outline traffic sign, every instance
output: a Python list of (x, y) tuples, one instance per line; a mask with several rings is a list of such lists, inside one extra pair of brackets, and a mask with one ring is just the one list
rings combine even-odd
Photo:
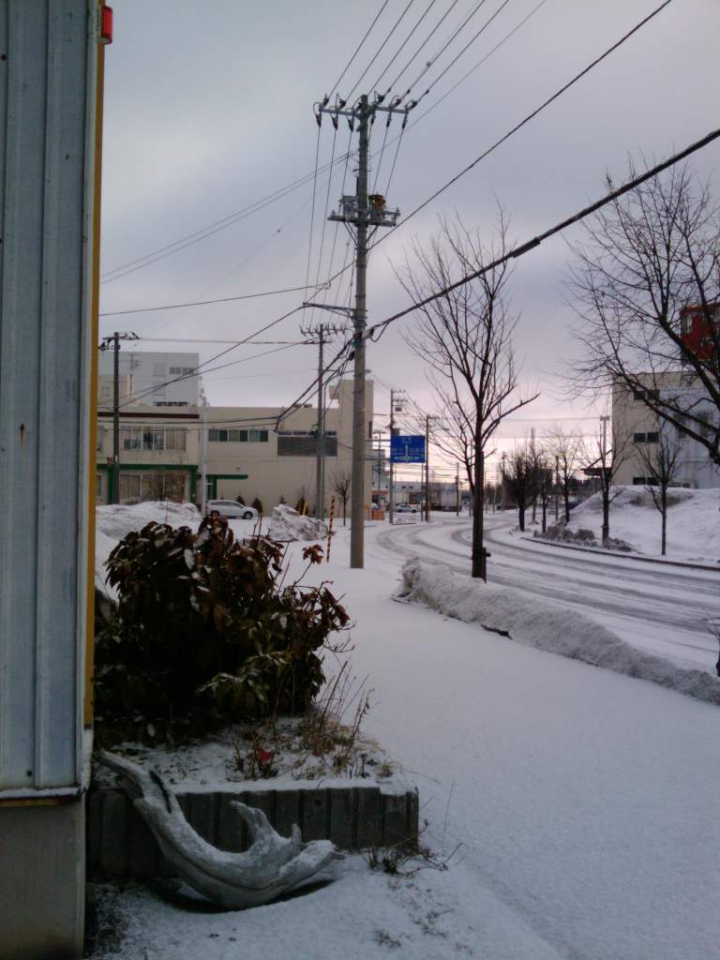
[(425, 463), (425, 437), (422, 435), (408, 435), (404, 436), (391, 436), (391, 462), (408, 464), (411, 463)]

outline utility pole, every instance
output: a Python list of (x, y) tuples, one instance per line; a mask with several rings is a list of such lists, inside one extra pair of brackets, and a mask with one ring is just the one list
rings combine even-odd
[(394, 464), (392, 460), (392, 439), (395, 435), (395, 404), (400, 402), (396, 400), (397, 393), (404, 393), (404, 391), (399, 391), (391, 388), (390, 395), (390, 443), (391, 447), (389, 469), (389, 520), (391, 524), (394, 522)]
[(200, 396), (202, 408), (201, 415), (200, 451), (201, 471), (200, 511), (203, 518), (205, 517), (207, 508), (207, 473), (208, 451), (208, 405), (207, 398), (203, 389), (201, 389)]
[[(122, 334), (116, 331), (112, 336), (103, 337), (99, 349), (103, 351), (109, 349), (114, 349), (113, 372), (113, 448), (110, 479), (109, 503), (119, 504), (120, 468), (120, 440), (119, 436), (120, 426), (119, 373), (119, 353), (121, 340), (138, 340), (138, 335), (134, 333)], [(93, 402), (98, 402), (96, 397)]]
[(456, 516), (460, 516), (461, 505), (460, 484), (459, 467), (459, 463), (456, 463), (456, 481), (455, 479), (456, 487)]
[(430, 474), (429, 439), (430, 434), (429, 430), (430, 418), (429, 414), (426, 418), (425, 441), (425, 522), (430, 522)]
[[(321, 323), (315, 328), (301, 328), (301, 333), (308, 338), (307, 343), (317, 344), (319, 349), (318, 362), (318, 379), (316, 454), (316, 504), (315, 515), (317, 519), (324, 519), (325, 491), (325, 381), (324, 356), (324, 346), (327, 341), (326, 337), (345, 332), (343, 328), (330, 324)], [(304, 304), (304, 306), (316, 306), (335, 311), (342, 311), (342, 308), (328, 307), (324, 305)]]
[(387, 211), (385, 198), (380, 195), (368, 196), (368, 164), (370, 125), (379, 112), (387, 113), (389, 126), (393, 113), (403, 113), (405, 121), (415, 102), (401, 108), (393, 101), (387, 106), (383, 106), (383, 97), (376, 97), (371, 104), (367, 95), (363, 95), (350, 107), (340, 98), (331, 106), (327, 97), (315, 107), (316, 122), (321, 125), (323, 114), (329, 114), (336, 130), (339, 116), (345, 116), (352, 132), (358, 123), (358, 162), (356, 192), (354, 196), (342, 196), (339, 210), (330, 215), (329, 220), (354, 225), (356, 233), (356, 255), (355, 308), (353, 314), (353, 342), (354, 364), (352, 470), (351, 505), (351, 567), (357, 569), (364, 567), (364, 528), (366, 420), (365, 385), (366, 368), (365, 345), (365, 333), (367, 322), (367, 299), (366, 294), (368, 235), (370, 227), (393, 227), (397, 222), (399, 210)]

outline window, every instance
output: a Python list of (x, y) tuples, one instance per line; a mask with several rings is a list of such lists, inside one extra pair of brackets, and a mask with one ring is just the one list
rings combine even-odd
[(648, 432), (646, 435), (646, 443), (659, 443), (659, 432)]
[[(317, 437), (309, 434), (302, 436), (280, 434), (278, 438), (278, 456), (290, 456), (313, 457), (317, 455)], [(329, 457), (337, 457), (337, 438), (326, 436), (324, 446), (325, 455)]]
[(99, 426), (97, 430), (97, 437), (96, 448), (97, 452), (101, 452), (103, 448), (103, 443), (105, 431), (105, 427)]
[(639, 444), (646, 442), (646, 434), (643, 432), (635, 432), (633, 435), (633, 443)]
[(264, 429), (209, 429), (209, 440), (216, 442), (268, 442), (269, 436), (268, 430)]
[(165, 449), (170, 450), (180, 450), (184, 451), (186, 448), (186, 429), (182, 428), (166, 428), (165, 433)]
[(165, 450), (165, 438), (164, 429), (156, 429), (144, 428), (142, 435), (142, 450)]
[(711, 438), (713, 431), (709, 413), (697, 413), (697, 417), (699, 422), (699, 432), (703, 438)]
[(142, 449), (142, 433), (141, 428), (136, 427), (120, 426), (120, 445), (123, 450), (137, 450)]

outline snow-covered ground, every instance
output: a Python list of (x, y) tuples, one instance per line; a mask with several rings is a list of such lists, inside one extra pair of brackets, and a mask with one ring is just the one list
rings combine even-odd
[[(394, 602), (406, 540), (398, 553), (392, 542), (415, 533), (409, 526), (391, 530), (380, 524), (367, 527), (366, 570), (348, 570), (347, 530), (340, 529), (330, 564), (312, 570), (312, 575), (333, 580), (354, 619), (354, 672), (369, 677), (376, 694), (365, 732), (378, 739), (420, 787), (421, 815), (430, 822), (424, 840), (442, 857), (461, 844), (443, 872), (428, 867), (405, 879), (370, 870), (361, 856), (350, 857), (336, 867), (336, 881), (309, 894), (242, 913), (183, 908), (153, 891), (139, 889), (110, 893), (121, 939), (117, 952), (94, 955), (122, 960), (286, 960), (333, 960), (391, 956), (437, 960), (466, 956), (492, 960), (705, 960), (718, 955), (720, 919), (714, 903), (720, 884), (720, 768), (717, 757), (720, 711), (714, 706), (652, 684), (524, 645), (418, 605)], [(450, 548), (449, 563), (461, 565), (464, 557)], [(429, 525), (440, 538), (444, 525)]]
[[(714, 563), (720, 562), (720, 489), (700, 490), (673, 489), (668, 492), (670, 503), (667, 520), (667, 557), (675, 559)], [(651, 494), (646, 488), (638, 486), (619, 486), (612, 491), (617, 494), (610, 507), (610, 533), (612, 537), (624, 540), (636, 551), (651, 556), (661, 556), (661, 514), (654, 505)], [(602, 524), (602, 503), (600, 494), (595, 494), (571, 512), (568, 530), (590, 529), (600, 540)]]

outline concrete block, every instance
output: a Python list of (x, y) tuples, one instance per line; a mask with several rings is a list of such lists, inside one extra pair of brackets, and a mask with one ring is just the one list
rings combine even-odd
[(296, 790), (283, 790), (276, 793), (274, 828), (283, 836), (288, 837), (291, 835), (291, 829), (294, 824), (300, 825), (300, 792)]
[(358, 789), (329, 788), (328, 792), (330, 808), (329, 838), (341, 849), (352, 849), (356, 844), (357, 820), (357, 801)]
[(102, 809), (102, 837), (101, 852), (104, 876), (122, 878), (129, 876), (128, 843), (130, 800), (122, 793), (115, 791), (104, 791)]
[(316, 789), (301, 792), (301, 814), (302, 820), (301, 825), (303, 840), (307, 841), (327, 838), (329, 834), (329, 798), (327, 789)]
[(356, 844), (359, 849), (375, 845), (382, 845), (382, 831), (383, 821), (382, 800), (379, 788), (373, 787), (358, 789), (358, 802)]
[(386, 794), (382, 796), (383, 822), (382, 845), (389, 846), (402, 843), (408, 839), (407, 807), (407, 794), (396, 795)]

